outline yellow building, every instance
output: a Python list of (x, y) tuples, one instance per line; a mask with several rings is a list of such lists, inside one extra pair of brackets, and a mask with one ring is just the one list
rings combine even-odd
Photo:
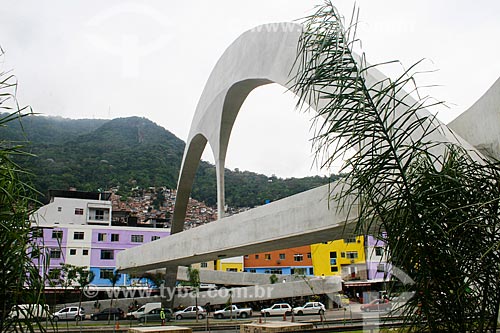
[(340, 275), (344, 280), (361, 279), (366, 279), (366, 261), (364, 247), (364, 236), (358, 236), (322, 243), (311, 245), (312, 260), (315, 276), (323, 276)]
[(216, 260), (198, 263), (196, 264), (192, 264), (192, 267), (201, 270), (214, 270), (234, 272), (242, 272), (244, 265), (243, 257), (241, 256), (239, 257), (227, 258)]
[(221, 259), (216, 261), (216, 270), (222, 271), (233, 272), (243, 272), (244, 264), (243, 256), (238, 256), (240, 257), (227, 258)]

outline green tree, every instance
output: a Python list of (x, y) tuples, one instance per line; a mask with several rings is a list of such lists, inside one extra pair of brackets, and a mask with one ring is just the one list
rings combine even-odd
[[(305, 19), (305, 28), (300, 41), (300, 53), (297, 59), (298, 72), (294, 89), (299, 93), (300, 101), (316, 107), (318, 128), (314, 143), (319, 157), (328, 148), (335, 147), (335, 152), (326, 152), (327, 159), (321, 162), (326, 167), (353, 148), (358, 153), (345, 161), (345, 178), (336, 184), (331, 196), (337, 206), (349, 212), (358, 212), (354, 220), (358, 234), (380, 235), (385, 230), (389, 261), (408, 275), (414, 283), (406, 286), (414, 295), (403, 308), (404, 317), (410, 331), (483, 332), (489, 330), (496, 331), (498, 308), (500, 300), (500, 235), (499, 200), (500, 166), (474, 151), (467, 151), (459, 145), (446, 140), (438, 140), (451, 132), (425, 110), (438, 102), (418, 96), (412, 67), (396, 79), (383, 79), (375, 83), (367, 74), (374, 69), (365, 63), (363, 54), (359, 59), (354, 55), (356, 21), (345, 27), (339, 14), (330, 1), (326, 1), (315, 13)], [(418, 99), (414, 100), (406, 91), (414, 92)]]
[(188, 284), (193, 288), (193, 292), (195, 296), (196, 317), (196, 321), (198, 322), (198, 297), (200, 285), (201, 284), (200, 279), (200, 274), (199, 270), (190, 266), (188, 266), (187, 272)]
[[(115, 289), (116, 285), (119, 281), (121, 277), (121, 275), (116, 269), (111, 276), (108, 279), (112, 285), (112, 298), (110, 304), (110, 309), (111, 307), (112, 309), (115, 296)], [(109, 312), (108, 317), (108, 325), (110, 322), (111, 316), (111, 312)]]
[[(76, 280), (77, 284), (75, 287), (79, 292), (79, 303), (78, 308), (81, 308), (82, 298), (84, 289), (92, 282), (95, 277), (95, 276), (94, 272), (89, 269), (85, 267), (78, 266), (77, 269), (77, 278)], [(78, 315), (77, 320), (81, 319)]]
[[(31, 332), (38, 330), (45, 333), (46, 327), (38, 320), (20, 319), (15, 316), (9, 318), (9, 313), (14, 305), (24, 303), (42, 304), (46, 303), (43, 296), (44, 283), (39, 268), (45, 268), (44, 258), (37, 243), (37, 238), (31, 231), (29, 217), (38, 204), (34, 199), (36, 192), (29, 183), (29, 174), (13, 161), (13, 156), (27, 155), (22, 146), (10, 141), (0, 140), (0, 282), (0, 332), (6, 332), (15, 331), (20, 329)], [(21, 108), (17, 102), (15, 95), (17, 84), (15, 77), (8, 72), (0, 70), (0, 124), (1, 130), (9, 123), (19, 121), (26, 115), (29, 108)], [(0, 47), (0, 57), (4, 56), (3, 51)]]
[[(78, 274), (78, 267), (74, 265), (66, 263), (61, 263), (61, 268), (59, 271), (59, 279), (54, 281), (54, 282), (59, 284), (64, 290), (64, 296), (65, 302), (68, 298), (68, 294), (72, 291), (77, 282)], [(66, 327), (69, 331), (69, 324), (66, 320)]]

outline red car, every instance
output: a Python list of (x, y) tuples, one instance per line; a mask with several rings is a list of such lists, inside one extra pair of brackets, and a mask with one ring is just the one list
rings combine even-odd
[(390, 311), (392, 306), (390, 302), (388, 300), (380, 299), (376, 299), (367, 304), (363, 304), (361, 307), (361, 310), (366, 312), (375, 311)]

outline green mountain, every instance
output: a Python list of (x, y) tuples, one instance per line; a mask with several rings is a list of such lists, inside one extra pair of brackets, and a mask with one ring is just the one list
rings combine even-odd
[[(66, 189), (70, 187), (91, 191), (119, 186), (121, 194), (128, 195), (133, 187), (165, 186), (175, 189), (184, 150), (185, 143), (170, 132), (146, 118), (135, 117), (119, 118), (111, 120), (89, 119), (76, 120), (30, 115), (19, 122), (15, 121), (0, 129), (0, 142), (21, 142), (34, 156), (19, 158), (19, 164), (33, 173), (32, 181), (37, 190), (44, 195), (51, 189)], [(325, 177), (312, 177), (283, 179), (254, 173), (226, 170), (226, 200), (228, 205), (234, 207), (251, 207), (264, 204), (267, 200), (272, 201), (327, 183), (329, 179)], [(216, 184), (215, 167), (209, 163), (201, 161), (193, 187), (192, 197), (211, 205), (216, 205)]]

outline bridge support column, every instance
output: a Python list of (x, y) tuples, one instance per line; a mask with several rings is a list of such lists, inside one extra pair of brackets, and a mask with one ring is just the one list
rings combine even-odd
[(165, 307), (173, 309), (174, 305), (175, 295), (176, 290), (177, 276), (178, 266), (165, 266), (164, 284), (160, 288), (160, 293), (162, 301), (162, 307)]
[(217, 195), (218, 215), (218, 219), (222, 219), (225, 215), (225, 206), (224, 173), (225, 164), (224, 160), (219, 160), (216, 161), (217, 187)]

